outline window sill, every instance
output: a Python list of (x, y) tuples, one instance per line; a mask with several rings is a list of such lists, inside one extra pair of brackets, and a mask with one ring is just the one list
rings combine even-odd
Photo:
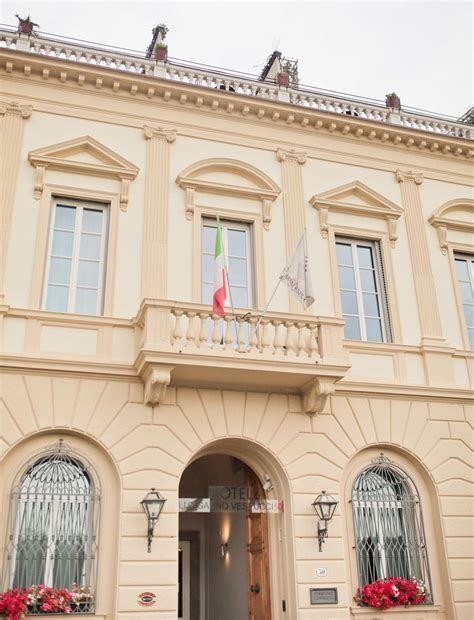
[(421, 620), (424, 618), (430, 618), (432, 614), (437, 613), (441, 611), (441, 605), (427, 605), (417, 605), (406, 607), (397, 607), (383, 610), (371, 607), (351, 607), (350, 610), (352, 616), (363, 616), (370, 617), (370, 620), (378, 620), (387, 614), (404, 614), (406, 618), (410, 619), (412, 616), (417, 618), (417, 620)]

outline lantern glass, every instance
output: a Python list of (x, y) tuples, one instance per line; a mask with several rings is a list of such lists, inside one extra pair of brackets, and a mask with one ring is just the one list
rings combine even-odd
[(146, 497), (142, 500), (141, 504), (146, 515), (148, 519), (153, 521), (157, 521), (160, 515), (166, 500), (161, 494), (154, 489), (151, 489), (151, 491), (147, 493)]
[(336, 500), (330, 495), (323, 491), (314, 501), (312, 505), (315, 512), (320, 519), (327, 522), (331, 521), (333, 517), (338, 504), (337, 500)]

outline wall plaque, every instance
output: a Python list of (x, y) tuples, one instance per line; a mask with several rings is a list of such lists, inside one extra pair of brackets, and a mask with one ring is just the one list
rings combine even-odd
[(338, 604), (338, 597), (337, 588), (310, 588), (310, 601), (312, 605), (333, 604)]

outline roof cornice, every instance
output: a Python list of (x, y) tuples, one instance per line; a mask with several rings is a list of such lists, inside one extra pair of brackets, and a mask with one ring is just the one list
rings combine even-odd
[(433, 133), (358, 117), (327, 112), (290, 103), (206, 88), (196, 85), (149, 75), (143, 75), (91, 64), (80, 63), (3, 47), (0, 51), (0, 73), (25, 79), (51, 82), (65, 87), (95, 92), (106, 92), (112, 95), (127, 96), (136, 100), (151, 101), (159, 99), (163, 102), (200, 110), (247, 118), (284, 127), (290, 127), (308, 131), (318, 131), (342, 138), (382, 143), (387, 146), (400, 147), (454, 158), (471, 158), (474, 153), (472, 141), (457, 137)]

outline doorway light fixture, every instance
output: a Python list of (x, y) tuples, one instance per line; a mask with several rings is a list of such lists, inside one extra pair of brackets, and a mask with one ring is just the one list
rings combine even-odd
[(148, 553), (151, 553), (151, 544), (154, 534), (154, 529), (164, 506), (166, 499), (154, 488), (151, 489), (140, 503), (147, 518), (148, 526), (147, 532), (148, 548)]
[[(317, 496), (317, 497), (312, 504), (313, 509), (318, 517), (318, 534), (319, 552), (322, 552), (322, 544), (328, 536), (328, 524), (332, 519), (338, 504), (337, 500), (323, 490), (321, 494)], [(321, 521), (324, 521), (324, 527), (321, 527)]]

